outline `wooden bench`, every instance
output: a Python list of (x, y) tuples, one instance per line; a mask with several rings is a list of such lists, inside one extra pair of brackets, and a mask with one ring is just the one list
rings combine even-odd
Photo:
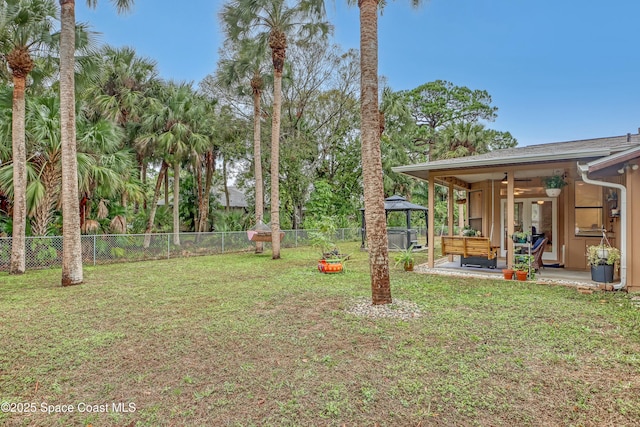
[(442, 255), (460, 255), (460, 266), (470, 265), (482, 267), (497, 268), (497, 251), (498, 247), (492, 246), (489, 238), (485, 237), (446, 236), (442, 236)]

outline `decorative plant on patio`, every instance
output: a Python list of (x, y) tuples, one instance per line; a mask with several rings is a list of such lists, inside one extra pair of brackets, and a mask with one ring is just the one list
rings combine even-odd
[(554, 175), (552, 176), (543, 178), (543, 182), (545, 186), (545, 188), (549, 189), (553, 188), (554, 189), (560, 189), (567, 185), (567, 183), (565, 180), (563, 175)]
[(604, 245), (593, 245), (587, 247), (587, 257), (589, 265), (616, 265), (619, 263), (621, 256), (619, 249), (608, 245)]
[(621, 254), (618, 248), (616, 248), (602, 242), (600, 245), (592, 245), (587, 247), (587, 261), (591, 268), (591, 272), (592, 280), (598, 282), (611, 283), (613, 280), (614, 270), (618, 270), (621, 257)]
[(473, 228), (469, 226), (465, 226), (465, 227), (462, 231), (462, 235), (468, 237), (474, 237), (479, 236), (478, 231)]
[(562, 188), (567, 185), (563, 175), (555, 175), (543, 178), (543, 182), (545, 186), (545, 190), (546, 194), (550, 197), (555, 197), (559, 196)]
[(533, 257), (532, 255), (523, 255), (517, 254), (515, 257), (515, 262), (513, 266), (517, 279), (523, 281), (528, 277), (532, 279), (536, 277), (532, 267)]
[(518, 231), (513, 233), (512, 238), (515, 244), (516, 243), (525, 243), (530, 240), (532, 234), (528, 231)]

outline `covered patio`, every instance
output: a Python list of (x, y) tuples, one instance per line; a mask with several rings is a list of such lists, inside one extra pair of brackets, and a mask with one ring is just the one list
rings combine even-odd
[[(486, 269), (463, 267), (464, 272), (472, 271), (476, 274), (500, 274), (501, 267), (513, 266), (517, 246), (513, 239), (514, 234), (522, 233), (547, 239), (542, 257), (545, 267), (537, 276), (537, 280), (545, 277), (580, 281), (593, 284), (586, 255), (589, 247), (599, 245), (604, 239), (623, 253), (617, 278), (618, 290), (629, 285), (630, 290), (640, 291), (640, 263), (631, 264), (633, 252), (640, 251), (640, 242), (633, 239), (635, 224), (630, 220), (636, 199), (632, 195), (640, 196), (640, 134), (628, 134), (623, 136), (535, 145), (505, 149), (468, 157), (438, 160), (419, 164), (394, 167), (394, 171), (415, 177), (428, 183), (429, 200), (428, 207), (433, 213), (435, 186), (439, 185), (448, 188), (447, 235), (453, 236), (455, 193), (466, 193), (464, 224), (498, 248), (498, 267), (494, 273)], [(437, 251), (429, 251), (427, 267), (433, 269), (461, 269), (453, 255), (449, 255), (444, 263), (436, 263)], [(548, 182), (553, 178), (564, 184), (555, 194), (547, 194)], [(428, 240), (436, 239), (433, 215), (429, 215)]]

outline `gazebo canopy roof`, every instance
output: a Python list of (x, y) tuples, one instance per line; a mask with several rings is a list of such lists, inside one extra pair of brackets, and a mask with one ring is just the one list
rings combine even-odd
[[(398, 195), (394, 195), (385, 199), (384, 207), (386, 212), (393, 211), (409, 211), (413, 210), (420, 211), (428, 211), (428, 208), (409, 202), (403, 197)], [(365, 209), (359, 209), (362, 211)]]
[(404, 211), (411, 210), (424, 211), (428, 211), (428, 208), (409, 202), (403, 197), (398, 195), (394, 195), (385, 199), (385, 211)]

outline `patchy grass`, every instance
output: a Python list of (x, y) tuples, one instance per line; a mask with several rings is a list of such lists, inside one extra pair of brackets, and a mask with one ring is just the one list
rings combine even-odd
[[(345, 313), (356, 298), (370, 295), (367, 258), (354, 244), (348, 248), (352, 255), (345, 274), (326, 275), (317, 273), (315, 253), (310, 249), (283, 250), (283, 260), (245, 253), (85, 268), (85, 285), (59, 288), (60, 270), (35, 271), (18, 278), (0, 273), (0, 402), (35, 403), (35, 411), (21, 414), (0, 413), (0, 424), (15, 426), (83, 425), (106, 426), (218, 425), (239, 426), (265, 425), (282, 426), (322, 425), (437, 426), (633, 426), (640, 417), (640, 313), (623, 293), (580, 294), (571, 289), (526, 283), (431, 276), (392, 270), (393, 298), (416, 302), (424, 315), (409, 321), (361, 318)], [(43, 414), (42, 402), (49, 407), (72, 405), (73, 413)]]

